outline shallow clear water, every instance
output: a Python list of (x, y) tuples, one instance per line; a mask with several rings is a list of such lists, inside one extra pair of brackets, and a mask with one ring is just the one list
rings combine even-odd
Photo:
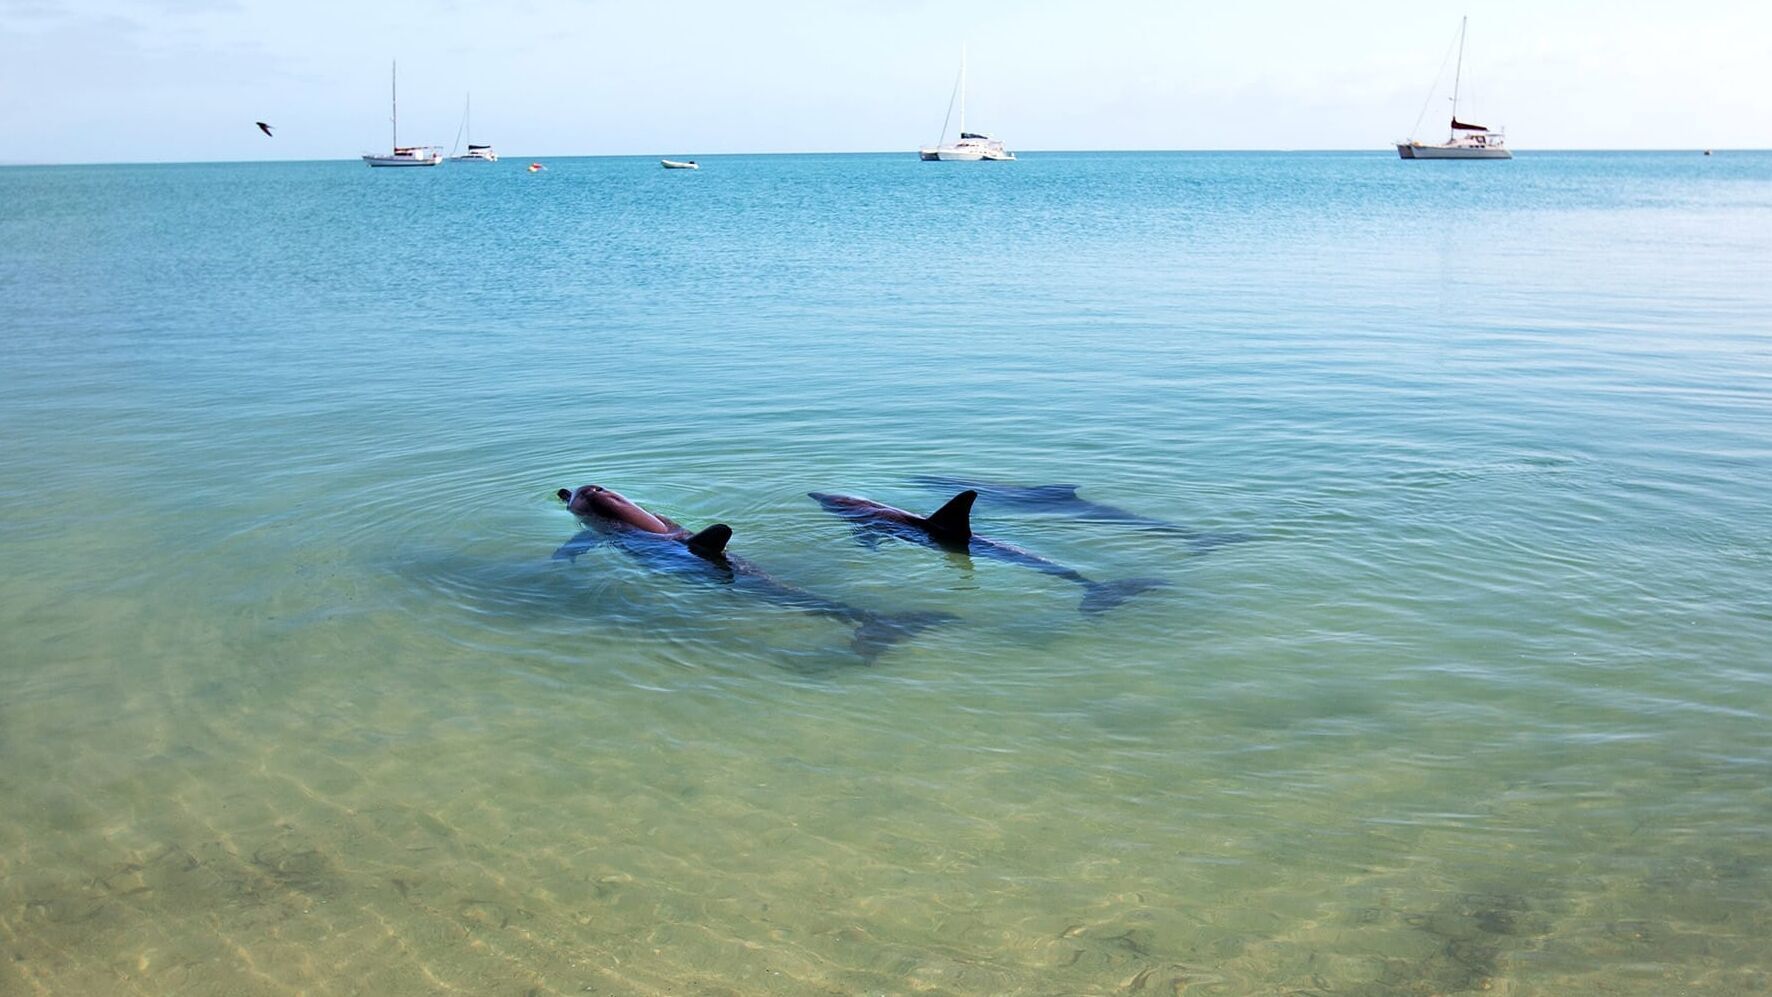
[[(1388, 155), (1049, 155), (1006, 165), (919, 164), (910, 156), (724, 157), (691, 174), (632, 158), (374, 172), (355, 163), (0, 169), (0, 993), (74, 993), (1738, 993), (1772, 986), (1772, 172), (1772, 154), (1526, 154), (1511, 163), (1403, 163)], [(692, 527), (729, 522), (737, 551), (786, 582), (876, 612), (956, 615), (864, 664), (845, 624), (603, 550), (550, 560), (577, 527), (552, 492), (595, 480)], [(1180, 525), (1182, 533), (981, 503), (974, 526), (1100, 579), (1166, 579), (1106, 614), (1080, 614), (1078, 585), (1020, 567), (892, 542), (866, 548), (804, 493), (847, 490), (926, 512), (947, 497), (915, 476), (1080, 485), (1082, 497)]]

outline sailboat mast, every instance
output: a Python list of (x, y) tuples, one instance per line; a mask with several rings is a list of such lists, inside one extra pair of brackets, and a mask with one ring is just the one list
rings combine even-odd
[(1457, 110), (1462, 68), (1462, 56), (1465, 39), (1465, 33), (1468, 20), (1467, 16), (1461, 18), (1461, 26), (1457, 65), (1455, 72), (1455, 82), (1454, 93), (1452, 97), (1453, 111), (1453, 121), (1457, 120)]
[(963, 140), (965, 132), (964, 122), (965, 118), (966, 76), (966, 48), (963, 44), (962, 55), (962, 63), (960, 77), (960, 111), (959, 120), (960, 132)]
[(397, 61), (393, 61), (391, 72), (391, 97), (392, 115), (391, 113), (393, 147), (398, 149), (397, 124)]

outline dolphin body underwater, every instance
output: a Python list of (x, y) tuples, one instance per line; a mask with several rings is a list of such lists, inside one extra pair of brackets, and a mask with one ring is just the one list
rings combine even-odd
[(858, 539), (871, 548), (880, 536), (891, 536), (943, 550), (974, 555), (1023, 566), (1082, 585), (1085, 590), (1079, 609), (1085, 613), (1100, 613), (1118, 606), (1134, 594), (1169, 584), (1162, 579), (1137, 579), (1098, 583), (1075, 570), (1016, 546), (972, 533), (969, 512), (979, 492), (966, 489), (927, 517), (863, 498), (819, 492), (807, 493), (826, 510), (857, 524)]
[(556, 494), (586, 527), (555, 551), (552, 559), (572, 561), (595, 547), (609, 545), (648, 567), (710, 583), (729, 585), (772, 604), (847, 621), (855, 627), (851, 648), (865, 662), (870, 664), (891, 646), (933, 626), (959, 619), (949, 614), (936, 612), (885, 614), (862, 609), (779, 581), (751, 562), (725, 552), (733, 531), (721, 523), (693, 533), (665, 517), (650, 513), (618, 493), (598, 485), (586, 485), (574, 490), (560, 488)]
[(1121, 523), (1179, 536), (1196, 552), (1203, 553), (1218, 547), (1255, 540), (1255, 535), (1244, 533), (1218, 533), (1196, 530), (1174, 523), (1138, 514), (1125, 509), (1084, 499), (1077, 494), (1078, 484), (1055, 484), (1030, 486), (969, 481), (957, 478), (938, 476), (918, 476), (911, 479), (913, 483), (933, 489), (961, 488), (977, 492), (986, 505), (1003, 509), (1031, 510), (1054, 515), (1064, 515), (1091, 522)]

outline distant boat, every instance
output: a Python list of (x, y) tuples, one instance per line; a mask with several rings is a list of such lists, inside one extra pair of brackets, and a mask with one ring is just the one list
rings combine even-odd
[(667, 159), (660, 160), (664, 169), (685, 169), (698, 170), (700, 166), (694, 161), (675, 161)]
[(1458, 58), (1452, 101), (1451, 132), (1446, 142), (1428, 145), (1413, 138), (1396, 144), (1401, 159), (1512, 159), (1511, 152), (1505, 145), (1505, 129), (1491, 129), (1483, 125), (1459, 121), (1457, 110), (1462, 71), (1462, 62), (1467, 18), (1462, 18), (1458, 47)]
[(534, 173), (540, 172), (546, 169), (544, 165), (538, 162), (533, 162), (527, 166), (527, 172)]
[(468, 141), (467, 152), (463, 155), (451, 157), (457, 162), (495, 162), (499, 159), (491, 145), (471, 143), (471, 92), (468, 96), (464, 111), (463, 128)]
[(442, 151), (428, 146), (411, 146), (403, 147), (398, 144), (397, 125), (397, 62), (393, 66), (392, 99), (392, 152), (388, 155), (365, 154), (361, 157), (369, 167), (411, 167), (439, 165), (443, 160)]
[(949, 119), (945, 117), (941, 135), (936, 145), (918, 149), (921, 161), (1015, 161), (1014, 154), (1006, 150), (1003, 142), (983, 133), (968, 132), (965, 127), (966, 56), (963, 48), (961, 66), (954, 95), (950, 99), (949, 114), (951, 118), (956, 96), (959, 107), (959, 140), (951, 144), (944, 144)]

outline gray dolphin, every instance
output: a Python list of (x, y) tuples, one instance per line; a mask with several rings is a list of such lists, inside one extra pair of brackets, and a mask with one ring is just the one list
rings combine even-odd
[(1099, 613), (1120, 605), (1133, 594), (1169, 584), (1162, 579), (1137, 579), (1098, 583), (1074, 570), (1016, 546), (973, 533), (969, 521), (970, 510), (979, 493), (973, 490), (963, 491), (927, 517), (863, 498), (818, 492), (808, 494), (826, 510), (858, 524), (859, 539), (871, 546), (881, 534), (952, 552), (979, 556), (1023, 566), (1077, 583), (1086, 590), (1079, 608), (1084, 613)]
[(933, 626), (958, 619), (950, 614), (935, 612), (885, 614), (854, 607), (777, 580), (755, 564), (725, 552), (733, 531), (721, 523), (693, 533), (663, 516), (651, 513), (614, 491), (598, 485), (586, 485), (574, 490), (560, 488), (556, 494), (586, 527), (553, 553), (553, 559), (575, 561), (579, 555), (606, 543), (650, 568), (708, 583), (730, 585), (765, 602), (843, 620), (855, 626), (851, 647), (866, 662), (871, 663), (891, 646)]
[(1087, 500), (1077, 494), (1079, 484), (1055, 484), (1030, 486), (972, 481), (944, 476), (918, 476), (911, 479), (916, 484), (934, 489), (961, 488), (977, 492), (987, 506), (1003, 509), (1029, 510), (1054, 515), (1064, 515), (1087, 521), (1129, 524), (1151, 531), (1173, 534), (1185, 540), (1191, 549), (1202, 553), (1221, 546), (1255, 540), (1256, 535), (1245, 533), (1218, 533), (1196, 530), (1174, 523), (1141, 515), (1125, 509)]

